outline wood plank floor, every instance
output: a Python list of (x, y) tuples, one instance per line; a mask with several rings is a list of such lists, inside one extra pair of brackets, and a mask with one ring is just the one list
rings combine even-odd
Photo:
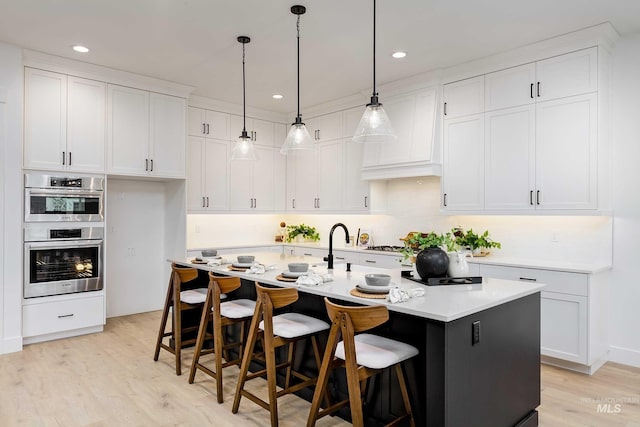
[[(103, 333), (25, 346), (22, 352), (0, 355), (0, 426), (163, 426), (175, 425), (190, 426), (202, 425), (229, 426), (264, 426), (269, 424), (268, 412), (244, 398), (237, 416), (230, 411), (238, 369), (229, 367), (225, 371), (225, 401), (222, 405), (216, 404), (213, 380), (199, 372), (193, 385), (188, 384), (188, 369), (193, 351), (185, 350), (183, 361), (183, 374), (179, 377), (174, 374), (172, 355), (162, 350), (159, 362), (152, 361), (160, 311), (109, 319)], [(542, 365), (542, 403), (540, 407), (540, 425), (546, 427), (581, 426), (611, 426), (640, 427), (640, 369), (608, 363), (592, 377)], [(279, 399), (280, 425), (295, 427), (305, 425), (310, 404), (294, 395)], [(319, 421), (318, 426), (340, 426), (349, 424), (337, 418), (326, 417)], [(259, 379), (249, 382), (253, 391), (265, 389), (264, 383)], [(598, 404), (610, 403), (610, 413), (598, 413)]]

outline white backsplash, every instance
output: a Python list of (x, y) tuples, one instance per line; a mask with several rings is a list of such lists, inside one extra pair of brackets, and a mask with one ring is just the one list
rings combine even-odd
[[(372, 212), (385, 212), (368, 215), (273, 214), (257, 215), (189, 215), (187, 223), (188, 231), (188, 248), (196, 248), (273, 242), (281, 221), (291, 224), (304, 223), (315, 227), (319, 230), (322, 242), (326, 243), (331, 226), (337, 222), (343, 222), (348, 228), (351, 235), (356, 236), (358, 228), (366, 229), (371, 233), (374, 245), (402, 245), (399, 239), (411, 231), (435, 231), (443, 233), (458, 225), (478, 231), (489, 230), (492, 238), (502, 243), (502, 249), (493, 251), (495, 256), (588, 263), (610, 263), (612, 255), (612, 221), (610, 217), (576, 216), (452, 216), (442, 215), (439, 210), (440, 180), (436, 176), (427, 178), (390, 180), (386, 184), (386, 197), (372, 198)], [(343, 230), (337, 230), (334, 239), (334, 244), (343, 240)], [(384, 186), (385, 182), (373, 183), (374, 187)], [(371, 194), (385, 193), (377, 188)]]

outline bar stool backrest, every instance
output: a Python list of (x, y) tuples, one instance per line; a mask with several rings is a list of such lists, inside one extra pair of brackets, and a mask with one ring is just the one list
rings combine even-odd
[(176, 275), (180, 282), (181, 283), (185, 283), (195, 279), (198, 277), (198, 270), (192, 267), (186, 267), (180, 266), (174, 263), (172, 266), (172, 273)]
[(239, 277), (223, 276), (218, 276), (211, 272), (209, 274), (210, 281), (215, 281), (218, 285), (220, 293), (229, 293), (237, 289), (241, 286), (241, 281)]
[(258, 297), (258, 303), (264, 306), (271, 305), (272, 309), (276, 309), (287, 306), (298, 300), (298, 290), (295, 288), (273, 288), (265, 287), (256, 282), (255, 285)]
[(360, 332), (368, 330), (385, 323), (389, 318), (388, 309), (384, 306), (380, 305), (376, 306), (362, 306), (356, 307), (339, 305), (331, 302), (325, 296), (325, 303), (329, 317), (334, 325), (338, 327), (342, 326), (342, 318), (349, 320), (353, 328), (353, 332)]

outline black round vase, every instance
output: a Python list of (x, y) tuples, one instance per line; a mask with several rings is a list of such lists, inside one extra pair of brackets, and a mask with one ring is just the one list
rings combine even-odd
[(416, 257), (416, 269), (421, 278), (425, 281), (429, 278), (438, 278), (446, 276), (449, 264), (449, 258), (443, 250), (437, 247), (433, 247), (429, 248), (425, 248), (418, 253)]

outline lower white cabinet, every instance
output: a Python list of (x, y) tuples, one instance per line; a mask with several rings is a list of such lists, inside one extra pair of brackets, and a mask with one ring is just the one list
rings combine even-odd
[(607, 327), (608, 291), (604, 273), (590, 274), (551, 270), (479, 264), (480, 273), (483, 277), (496, 278), (528, 282), (534, 281), (546, 285), (541, 294), (541, 354), (555, 359), (549, 363), (555, 364), (565, 361), (581, 366), (570, 365), (566, 367), (592, 374), (606, 361), (608, 350), (608, 338)]
[(23, 306), (22, 316), (23, 326), (23, 338), (31, 337), (102, 325), (104, 324), (105, 317), (104, 310), (104, 296), (101, 295), (93, 297), (79, 297), (51, 302), (34, 303)]

